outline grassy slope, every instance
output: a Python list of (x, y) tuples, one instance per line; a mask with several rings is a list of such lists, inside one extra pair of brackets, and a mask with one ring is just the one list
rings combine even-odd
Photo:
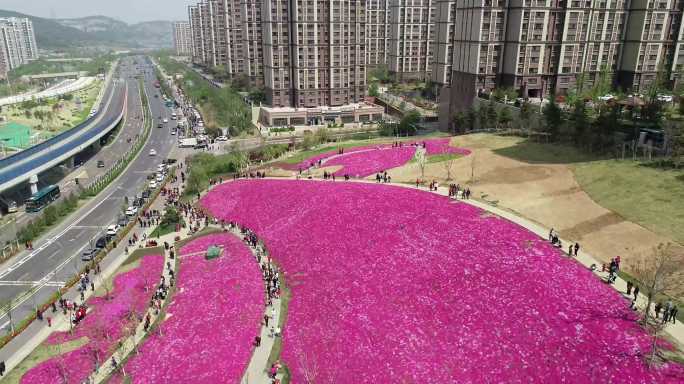
[(567, 146), (537, 143), (513, 138), (502, 138), (511, 140), (509, 145), (501, 145), (502, 137), (492, 137), (492, 141), (496, 143), (495, 153), (529, 163), (566, 164), (572, 167), (577, 181), (585, 192), (600, 205), (617, 213), (626, 219), (683, 244), (684, 244), (684, 179), (684, 171), (661, 170), (642, 163), (629, 160), (621, 161), (600, 159)]
[(653, 231), (664, 235), (684, 245), (684, 172), (680, 171), (656, 169), (630, 161), (619, 161), (607, 160), (603, 161), (575, 164), (574, 170), (577, 181), (586, 192), (599, 204), (619, 214), (628, 220), (639, 224)]

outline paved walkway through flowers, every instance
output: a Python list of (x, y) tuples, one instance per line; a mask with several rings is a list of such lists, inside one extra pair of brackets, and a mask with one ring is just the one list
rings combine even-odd
[[(94, 384), (105, 382), (125, 361), (130, 354), (138, 349), (136, 348), (144, 339), (148, 332), (144, 329), (145, 323), (141, 321), (137, 326), (133, 335), (120, 342), (119, 348), (96, 370), (89, 376), (88, 382)], [(171, 280), (171, 269), (175, 272), (178, 265), (179, 264), (175, 261), (179, 259), (178, 250), (176, 250), (177, 255), (175, 260), (170, 258), (170, 252), (165, 251), (163, 272), (161, 276), (163, 276), (167, 285)], [(173, 245), (175, 236), (180, 236), (184, 238), (188, 236), (188, 228), (182, 228), (180, 232), (174, 232), (160, 237), (157, 241), (161, 244), (168, 243)], [(156, 311), (152, 308), (148, 308), (145, 314), (150, 316), (150, 331), (154, 328), (153, 324), (157, 323), (157, 319), (160, 314), (165, 314), (165, 311)], [(164, 308), (172, 295), (167, 294), (161, 308)], [(174, 265), (170, 270), (167, 265)], [(112, 357), (116, 361), (115, 365)]]

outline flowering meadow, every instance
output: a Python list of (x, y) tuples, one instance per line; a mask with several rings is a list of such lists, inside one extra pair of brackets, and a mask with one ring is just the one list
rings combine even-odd
[(363, 177), (404, 165), (412, 158), (415, 153), (416, 145), (425, 145), (427, 156), (450, 153), (464, 155), (469, 155), (471, 150), (449, 146), (450, 138), (433, 139), (404, 142), (402, 147), (393, 147), (391, 143), (370, 145), (349, 148), (345, 148), (343, 154), (339, 154), (337, 150), (330, 151), (319, 154), (294, 165), (287, 165), (283, 168), (294, 170), (305, 169), (317, 164), (320, 159), (322, 166), (343, 166), (338, 171), (334, 172), (335, 176), (342, 176), (346, 174), (359, 178)]
[(53, 333), (44, 343), (59, 352), (59, 344), (86, 337), (89, 342), (81, 347), (43, 362), (29, 370), (21, 379), (21, 384), (77, 383), (82, 383), (94, 371), (96, 362), (105, 362), (116, 348), (118, 342), (124, 335), (124, 329), (135, 327), (138, 323), (136, 317), (143, 314), (149, 303), (163, 268), (163, 255), (151, 255), (141, 258), (139, 267), (115, 276), (109, 300), (105, 297), (94, 297), (86, 301), (89, 311), (82, 322), (75, 326), (72, 335), (68, 332)]
[(379, 172), (404, 165), (413, 158), (417, 147), (405, 146), (403, 147), (385, 148), (353, 152), (331, 158), (323, 163), (324, 166), (335, 166), (339, 165), (343, 167), (334, 173), (335, 176), (342, 176), (347, 174), (353, 177), (362, 178), (370, 175)]
[(441, 139), (436, 139), (428, 140), (424, 141), (426, 149), (426, 153), (428, 156), (442, 154), (459, 154), (464, 156), (468, 155), (472, 152), (467, 149), (450, 146), (451, 138), (443, 138)]
[[(525, 229), (466, 204), (449, 202), (448, 198), (408, 188), (370, 183), (279, 180), (240, 180), (217, 186), (201, 200), (201, 204), (220, 219), (233, 220), (256, 231), (282, 269), (292, 294), (283, 335), (282, 361), (289, 366), (294, 383), (394, 383), (398, 382), (441, 383), (683, 383), (684, 369), (673, 364), (651, 369), (644, 364), (650, 337), (638, 326), (626, 300), (592, 273)], [(158, 350), (160, 356), (167, 356), (173, 352)], [(211, 306), (209, 298), (197, 299)]]
[[(191, 241), (180, 250), (181, 259), (177, 277), (177, 290), (168, 309), (168, 317), (161, 325), (161, 334), (155, 331), (140, 348), (140, 353), (131, 358), (125, 368), (134, 383), (238, 383), (250, 360), (253, 338), (259, 334), (260, 322), (264, 312), (264, 288), (259, 267), (247, 247), (236, 237), (228, 233), (207, 235)], [(213, 245), (223, 246), (224, 250), (220, 257), (212, 260), (204, 260), (204, 250)]]

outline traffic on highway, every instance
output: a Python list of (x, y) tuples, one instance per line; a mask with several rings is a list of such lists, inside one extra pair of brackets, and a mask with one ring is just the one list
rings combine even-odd
[[(0, 314), (0, 328), (9, 329), (11, 316), (15, 319), (22, 319), (35, 311), (36, 303), (42, 303), (61, 286), (81, 270), (94, 256), (99, 248), (103, 248), (138, 211), (147, 197), (151, 195), (150, 190), (159, 187), (165, 176), (165, 168), (162, 164), (168, 159), (176, 141), (168, 129), (151, 129), (147, 141), (136, 157), (121, 174), (95, 198), (89, 200), (82, 207), (35, 243), (31, 249), (22, 252), (0, 269), (0, 303), (11, 303), (9, 311)], [(125, 118), (141, 135), (144, 130), (144, 124), (149, 123), (153, 127), (176, 112), (167, 106), (159, 96), (159, 89), (153, 86), (156, 80), (151, 60), (138, 56), (122, 58), (119, 68), (119, 74), (112, 88), (110, 102), (102, 105), (103, 115), (109, 117), (124, 108)], [(34, 205), (37, 211), (59, 196), (59, 188), (45, 195), (49, 197)], [(143, 93), (148, 101), (149, 111), (144, 114), (138, 79), (142, 79)], [(124, 143), (128, 138), (122, 134), (115, 139)], [(149, 175), (154, 175), (153, 183), (147, 180)], [(89, 162), (102, 161), (92, 157)], [(146, 123), (146, 115), (153, 120)], [(89, 130), (83, 137), (92, 134)], [(154, 157), (147, 156), (154, 151)], [(102, 151), (109, 151), (106, 146)]]

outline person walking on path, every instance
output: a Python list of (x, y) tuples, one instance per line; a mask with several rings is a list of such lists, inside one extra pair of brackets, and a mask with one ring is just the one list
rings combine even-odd
[(5, 363), (4, 361), (0, 361), (0, 377), (4, 376), (6, 368)]
[(627, 283), (627, 292), (626, 290), (627, 295), (630, 295), (632, 290), (633, 285), (631, 281), (628, 280)]
[(574, 256), (578, 256), (578, 250), (579, 252), (580, 247), (579, 243), (575, 243), (574, 248)]
[(672, 322), (674, 325), (676, 322), (676, 316), (678, 312), (678, 309), (676, 305), (674, 305), (670, 311), (670, 315), (669, 315)]
[(634, 288), (634, 296), (635, 302), (637, 298), (639, 293), (639, 288), (640, 287), (636, 286)]

